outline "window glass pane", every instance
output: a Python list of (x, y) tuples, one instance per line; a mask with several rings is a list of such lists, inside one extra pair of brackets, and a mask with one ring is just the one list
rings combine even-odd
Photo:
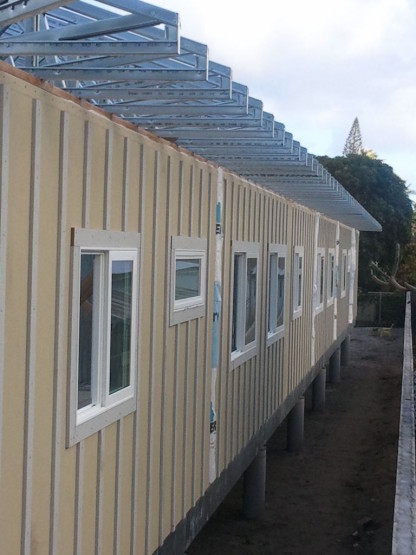
[(232, 329), (231, 348), (232, 352), (237, 351), (237, 328), (238, 324), (237, 320), (238, 316), (238, 309), (239, 289), (240, 277), (239, 273), (240, 263), (240, 259), (241, 255), (234, 255), (234, 272), (233, 295), (233, 304), (232, 325)]
[(283, 325), (284, 307), (284, 295), (285, 273), (285, 257), (279, 257), (278, 262), (278, 284), (277, 307), (277, 313), (276, 328), (277, 328)]
[(276, 290), (278, 286), (277, 281), (277, 254), (271, 254), (269, 258), (269, 262), (270, 266), (269, 271), (269, 332), (274, 332), (276, 328), (277, 316), (277, 297), (278, 291)]
[(201, 294), (200, 290), (201, 274), (201, 259), (197, 258), (193, 259), (183, 258), (177, 258), (175, 268), (175, 301), (199, 296)]
[(111, 312), (110, 319), (111, 323), (110, 338), (110, 376), (109, 393), (111, 394), (130, 385), (130, 366), (131, 334), (132, 296), (133, 261), (119, 261), (112, 261), (111, 284)]
[(334, 292), (334, 257), (331, 253), (330, 258), (330, 296), (332, 299)]
[(256, 324), (256, 303), (257, 281), (257, 258), (247, 258), (247, 271), (246, 294), (246, 312), (245, 335), (245, 346), (255, 340)]
[(347, 256), (344, 252), (342, 259), (342, 291), (345, 292), (346, 288), (346, 284), (347, 264)]
[(302, 300), (302, 258), (299, 254), (298, 257), (298, 276), (297, 297), (297, 306), (301, 308)]
[(320, 276), (319, 303), (323, 305), (324, 291), (324, 258), (322, 255), (320, 258)]
[(94, 261), (97, 255), (93, 254), (81, 254), (80, 289), (79, 335), (78, 372), (78, 409), (86, 406), (92, 404), (92, 364), (93, 322), (95, 310), (94, 310)]

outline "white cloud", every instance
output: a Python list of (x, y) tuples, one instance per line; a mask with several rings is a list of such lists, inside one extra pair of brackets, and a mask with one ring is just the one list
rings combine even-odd
[(413, 160), (416, 149), (416, 42), (413, 35), (416, 24), (416, 3), (412, 0), (300, 0), (296, 2), (258, 0), (248, 8), (235, 0), (202, 2), (191, 0), (154, 0), (154, 3), (181, 13), (183, 35), (209, 45), (211, 59), (232, 67), (234, 79), (247, 85), (252, 95), (262, 99), (266, 110), (273, 113), (312, 153), (333, 155), (340, 154), (354, 117), (358, 115), (365, 145), (394, 167), (395, 171), (405, 180), (416, 185), (416, 171)]

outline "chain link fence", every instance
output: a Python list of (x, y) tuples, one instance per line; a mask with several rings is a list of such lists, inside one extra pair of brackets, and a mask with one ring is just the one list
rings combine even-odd
[(369, 292), (367, 293), (359, 293), (358, 298), (357, 315), (356, 326), (369, 327), (375, 326), (380, 327), (404, 327), (405, 301), (405, 293), (393, 292)]

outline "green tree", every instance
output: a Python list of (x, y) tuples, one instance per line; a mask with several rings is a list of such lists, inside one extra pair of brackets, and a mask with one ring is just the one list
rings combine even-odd
[(360, 154), (364, 152), (362, 139), (360, 127), (359, 122), (357, 116), (354, 120), (343, 150), (343, 155), (346, 156), (352, 154)]
[(362, 232), (360, 236), (359, 265), (359, 272), (358, 285), (364, 291), (378, 290), (378, 285), (371, 279), (370, 262), (374, 261), (387, 270), (391, 269), (394, 263), (396, 244), (405, 245), (410, 242), (412, 225), (413, 207), (407, 191), (406, 183), (394, 173), (391, 167), (375, 157), (369, 157), (364, 153), (332, 158), (325, 156), (318, 158), (324, 167), (362, 204), (371, 215), (379, 221), (383, 229), (382, 233), (372, 232)]

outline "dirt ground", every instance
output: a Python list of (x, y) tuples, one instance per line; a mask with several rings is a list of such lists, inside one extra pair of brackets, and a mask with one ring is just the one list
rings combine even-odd
[(369, 328), (356, 328), (352, 335), (350, 365), (342, 369), (342, 381), (337, 385), (327, 384), (325, 412), (321, 413), (312, 412), (310, 395), (306, 395), (305, 437), (302, 452), (296, 455), (286, 452), (286, 427), (284, 422), (267, 444), (267, 466), (266, 507), (263, 517), (256, 521), (245, 520), (242, 514), (242, 480), (238, 483), (187, 551), (187, 555), (242, 555), (246, 554), (271, 555), (334, 555), (353, 554), (382, 555), (391, 553), (391, 546), (401, 382), (403, 337), (402, 330), (394, 330), (392, 339), (372, 335)]

